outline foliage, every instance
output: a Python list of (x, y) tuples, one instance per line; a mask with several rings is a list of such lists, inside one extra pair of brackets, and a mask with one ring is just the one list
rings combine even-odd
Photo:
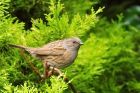
[[(83, 46), (79, 55), (80, 58), (76, 61), (75, 66), (77, 66), (73, 68), (81, 68), (80, 70), (76, 70), (78, 71), (71, 77), (75, 76), (74, 78), (75, 82), (78, 81), (78, 83), (77, 87), (83, 91), (89, 93), (95, 92), (98, 93), (125, 93), (125, 92), (129, 93), (133, 92), (134, 93), (139, 93), (140, 91), (138, 86), (140, 81), (138, 80), (140, 70), (139, 69), (139, 64), (140, 66), (139, 59), (140, 55), (139, 57), (138, 51), (133, 50), (135, 46), (133, 41), (137, 41), (133, 39), (136, 33), (137, 32), (132, 32), (135, 30), (129, 31), (125, 31), (127, 30), (123, 27), (123, 23), (121, 21), (109, 23), (104, 20), (100, 20), (100, 21), (96, 27), (92, 36), (91, 34), (91, 38), (84, 43), (87, 44)], [(88, 88), (85, 91), (84, 87)], [(78, 79), (78, 78), (84, 78), (79, 80)], [(140, 33), (138, 32), (137, 33), (138, 36)], [(78, 67), (77, 63), (78, 64), (80, 65)], [(137, 40), (139, 40), (138, 37)], [(121, 16), (119, 19), (120, 20)], [(88, 43), (91, 42), (93, 43)], [(81, 58), (80, 56), (81, 53)], [(85, 62), (83, 61), (86, 60)], [(97, 67), (97, 72), (96, 70)], [(82, 82), (81, 84), (79, 83)], [(82, 83), (85, 82), (84, 84)]]
[(138, 28), (140, 28), (139, 22), (140, 20), (139, 20), (140, 6), (135, 6), (128, 8), (124, 13), (125, 18), (124, 19), (124, 25), (129, 26), (129, 25), (134, 26)]
[[(48, 85), (48, 82), (44, 82), (46, 83), (40, 88), (43, 90), (43, 93), (45, 92), (50, 93), (64, 93), (62, 92), (68, 88), (68, 86), (64, 81), (63, 79), (56, 77), (51, 77), (50, 81), (52, 82), (51, 86)], [(44, 89), (45, 89), (45, 90), (44, 91)]]
[[(41, 62), (29, 56), (29, 54), (24, 53), (26, 58), (25, 59), (21, 54), (23, 52), (9, 47), (8, 44), (16, 44), (28, 46), (33, 47), (38, 47), (55, 40), (74, 36), (78, 36), (84, 41), (84, 45), (80, 49), (78, 57), (73, 65), (63, 70), (67, 72), (67, 76), (71, 79), (71, 81), (75, 86), (77, 90), (83, 93), (140, 93), (140, 81), (139, 77), (140, 73), (140, 65), (139, 61), (140, 57), (139, 55), (140, 51), (139, 40), (140, 33), (138, 29), (132, 26), (128, 26), (130, 29), (126, 29), (122, 21), (123, 17), (118, 15), (118, 21), (108, 22), (106, 19), (97, 17), (97, 14), (104, 10), (101, 8), (96, 11), (92, 8), (89, 14), (86, 14), (86, 10), (88, 10), (93, 2), (87, 0), (88, 2), (82, 0), (72, 1), (75, 2), (79, 2), (77, 6), (73, 3), (74, 10), (67, 8), (72, 5), (69, 4), (70, 0), (64, 2), (62, 5), (60, 1), (51, 0), (48, 2), (41, 0), (49, 5), (47, 13), (43, 12), (46, 16), (44, 17), (47, 22), (40, 18), (38, 19), (32, 19), (32, 25), (31, 29), (25, 30), (24, 28), (25, 24), (17, 20), (17, 18), (11, 16), (6, 10), (11, 9), (9, 5), (10, 0), (2, 0), (0, 3), (0, 66), (0, 92), (9, 93), (46, 93), (69, 93), (68, 84), (64, 82), (63, 78), (54, 77), (54, 76), (44, 82), (38, 83), (38, 77), (33, 72), (28, 63), (26, 59), (28, 59), (41, 71), (43, 70)], [(21, 4), (17, 1), (18, 5), (20, 5), (15, 7), (25, 7), (25, 10), (28, 10), (30, 3), (27, 4), (28, 1), (24, 2), (21, 0)], [(78, 8), (83, 5), (82, 9)], [(65, 9), (65, 4), (68, 5)], [(35, 3), (35, 0), (31, 1)], [(85, 2), (82, 4), (80, 3)]]
[[(11, 16), (16, 16), (20, 21), (25, 22), (25, 28), (27, 29), (31, 28), (31, 18), (38, 19), (36, 18), (41, 18), (42, 20), (47, 22), (47, 20), (45, 18), (44, 14), (48, 14), (50, 12), (49, 7), (48, 9), (50, 3), (48, 2), (51, 0), (29, 0), (31, 1), (25, 0), (27, 1), (23, 0), (11, 0), (10, 6), (9, 8), (9, 12), (13, 15)], [(95, 2), (96, 4), (98, 0), (63, 0), (60, 2), (63, 2), (65, 4), (65, 8), (60, 12), (64, 12), (66, 11), (69, 15), (70, 17), (78, 13), (81, 15), (84, 15), (88, 9), (89, 11), (91, 7)], [(58, 0), (52, 0), (55, 1), (60, 1)]]
[[(61, 93), (67, 88), (67, 84), (65, 84), (62, 80), (57, 78), (53, 78), (53, 77), (50, 79), (51, 85), (47, 83), (43, 84), (42, 83), (38, 84), (32, 83), (33, 81), (36, 82), (38, 78), (37, 77), (32, 71), (26, 59), (27, 58), (22, 57), (21, 55), (21, 51), (17, 51), (17, 49), (13, 49), (7, 45), (10, 44), (17, 44), (34, 47), (35, 46), (40, 46), (48, 42), (50, 42), (57, 39), (74, 36), (84, 36), (90, 29), (90, 28), (94, 27), (98, 20), (96, 16), (102, 9), (99, 9), (96, 13), (92, 8), (91, 10), (91, 14), (89, 15), (86, 14), (82, 16), (77, 13), (77, 14), (73, 16), (74, 17), (70, 19), (70, 18), (66, 12), (65, 13), (61, 13), (64, 7), (64, 5), (60, 3), (60, 1), (56, 2), (53, 0), (50, 1), (50, 7), (49, 5), (50, 12), (44, 16), (47, 18), (45, 19), (49, 21), (47, 22), (43, 22), (42, 19), (35, 19), (37, 20), (32, 19), (32, 27), (30, 30), (26, 31), (24, 29), (24, 23), (19, 22), (17, 19), (8, 14), (8, 16), (2, 15), (0, 19), (1, 23), (0, 28), (1, 28), (0, 35), (0, 52), (1, 50), (0, 58), (1, 64), (0, 62), (1, 68), (1, 82), (6, 82), (5, 84), (1, 84), (1, 92), (15, 92), (19, 93), (24, 91), (25, 93), (32, 92), (42, 92), (57, 93)], [(26, 57), (32, 61), (34, 61), (34, 64), (41, 70), (43, 69), (41, 64), (42, 63), (33, 59), (34, 58), (27, 57), (27, 53)], [(6, 14), (5, 10), (10, 6), (6, 7), (4, 6), (8, 4), (7, 2), (2, 3), (4, 2), (1, 1), (1, 7), (3, 7), (3, 10), (1, 10), (2, 14)]]

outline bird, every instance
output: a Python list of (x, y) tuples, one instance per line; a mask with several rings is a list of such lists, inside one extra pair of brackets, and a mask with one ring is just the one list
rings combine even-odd
[(65, 68), (69, 66), (73, 63), (76, 58), (78, 54), (79, 49), (83, 44), (82, 40), (78, 37), (70, 37), (72, 38), (68, 38), (54, 41), (42, 46), (43, 47), (32, 48), (34, 47), (28, 47), (20, 45), (10, 44), (10, 46), (17, 48), (23, 49), (24, 50), (28, 52), (34, 57), (38, 58), (39, 59), (43, 62), (44, 68), (45, 69), (47, 69), (47, 66), (53, 67), (58, 69)]

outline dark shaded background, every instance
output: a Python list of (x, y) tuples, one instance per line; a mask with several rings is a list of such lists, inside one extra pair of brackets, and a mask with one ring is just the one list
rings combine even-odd
[[(107, 17), (108, 20), (115, 19), (116, 19), (116, 15), (121, 13), (125, 13), (124, 14), (126, 17), (125, 21), (128, 21), (127, 17), (129, 17), (129, 21), (131, 21), (130, 23), (126, 23), (128, 24), (126, 25), (131, 24), (137, 25), (136, 21), (140, 22), (139, 16), (140, 18), (140, 0), (101, 0), (99, 1), (95, 4), (94, 2), (92, 6), (95, 8), (96, 11), (99, 7), (103, 7), (104, 6), (105, 8), (103, 12), (101, 14), (102, 17)], [(44, 0), (35, 0), (25, 1), (21, 0), (15, 1), (17, 0), (12, 0), (10, 11), (13, 16), (15, 16), (21, 21), (25, 22), (25, 28), (28, 29), (30, 28), (32, 24), (31, 22), (31, 18), (37, 19), (35, 18), (41, 18), (45, 21), (47, 21), (44, 17), (44, 13), (50, 12), (49, 11), (48, 7), (49, 3)], [(61, 1), (64, 2), (65, 6), (66, 6), (66, 10), (71, 8), (71, 6), (68, 6), (67, 1), (63, 0)], [(75, 2), (74, 0), (71, 0), (71, 2)], [(135, 7), (138, 6), (137, 8), (139, 9), (136, 9)], [(139, 18), (134, 18), (137, 16)], [(77, 4), (78, 2), (78, 1), (76, 2)], [(88, 12), (88, 9), (87, 10)]]

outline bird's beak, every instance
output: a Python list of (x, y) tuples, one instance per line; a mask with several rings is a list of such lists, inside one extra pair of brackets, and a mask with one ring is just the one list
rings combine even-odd
[(83, 45), (85, 43), (81, 42), (80, 41), (80, 45)]

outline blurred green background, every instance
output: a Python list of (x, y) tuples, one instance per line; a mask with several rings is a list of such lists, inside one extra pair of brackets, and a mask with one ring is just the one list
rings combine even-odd
[(40, 61), (36, 59), (31, 57), (28, 53), (25, 52), (25, 57), (22, 56), (20, 50), (11, 48), (8, 44), (15, 44), (28, 46), (33, 47), (38, 47), (48, 43), (52, 41), (69, 37), (76, 36), (80, 37), (85, 44), (81, 47), (77, 58), (73, 64), (67, 68), (63, 69), (62, 70), (75, 86), (77, 91), (81, 93), (140, 93), (140, 27), (140, 0), (60, 0), (1, 0), (0, 3), (0, 92), (3, 93), (71, 93), (71, 91), (68, 87), (68, 84), (61, 79), (54, 76), (40, 83), (38, 82), (39, 78), (32, 70), (27, 59), (29, 59), (43, 74), (43, 67)]

